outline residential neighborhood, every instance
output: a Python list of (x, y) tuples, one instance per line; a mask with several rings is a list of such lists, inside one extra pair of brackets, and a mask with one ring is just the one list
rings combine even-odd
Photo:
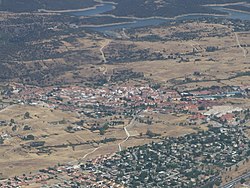
[[(225, 101), (229, 98), (234, 99), (243, 99), (249, 97), (249, 87), (215, 87), (192, 91), (182, 91), (166, 89), (156, 85), (149, 85), (144, 87), (126, 86), (112, 86), (104, 88), (89, 88), (77, 86), (71, 87), (52, 87), (42, 88), (13, 83), (5, 87), (2, 93), (5, 100), (11, 99), (17, 104), (36, 106), (43, 106), (53, 109), (76, 112), (80, 116), (85, 116), (89, 118), (78, 122), (66, 129), (70, 134), (87, 128), (92, 131), (99, 130), (101, 134), (105, 134), (105, 130), (111, 126), (124, 125), (125, 121), (122, 117), (131, 117), (136, 114), (134, 121), (138, 123), (154, 124), (156, 120), (152, 117), (142, 115), (146, 113), (175, 114), (186, 114), (188, 118), (184, 121), (179, 123), (179, 126), (193, 127), (204, 124), (209, 130), (199, 130), (195, 133), (188, 134), (178, 137), (163, 137), (148, 130), (146, 135), (150, 137), (159, 137), (161, 141), (124, 149), (115, 154), (111, 153), (96, 158), (85, 163), (71, 164), (62, 164), (40, 170), (38, 173), (20, 176), (1, 181), (1, 187), (30, 185), (37, 183), (43, 187), (160, 187), (172, 187), (179, 188), (219, 186), (222, 182), (223, 171), (230, 171), (237, 170), (242, 162), (248, 162), (250, 155), (250, 143), (249, 136), (244, 132), (250, 128), (246, 125), (250, 119), (250, 112), (248, 107), (231, 105)], [(33, 141), (23, 145), (23, 148), (36, 148), (38, 153), (50, 151), (43, 141), (34, 140), (34, 136), (27, 135), (21, 139)], [(11, 136), (6, 133), (1, 134), (2, 143)], [(102, 123), (102, 117), (113, 117), (112, 121)], [(1, 126), (8, 126), (12, 122), (1, 120)], [(115, 137), (101, 141), (99, 143), (114, 142)], [(30, 130), (29, 125), (24, 125), (23, 130)], [(48, 182), (54, 186), (45, 186)], [(24, 116), (29, 117), (28, 111)]]

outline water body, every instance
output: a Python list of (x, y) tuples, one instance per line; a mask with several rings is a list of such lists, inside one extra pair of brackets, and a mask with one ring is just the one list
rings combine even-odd
[(201, 18), (208, 17), (210, 16), (206, 16), (197, 14), (198, 15), (190, 15), (179, 17), (175, 19), (152, 18), (148, 18), (136, 20), (136, 18), (133, 22), (129, 23), (123, 23), (106, 26), (90, 27), (88, 28), (94, 30), (103, 32), (104, 31), (110, 31), (118, 29), (129, 28), (135, 28), (142, 27), (159, 25), (165, 23), (169, 23), (172, 21), (178, 21), (185, 20), (196, 19)]
[(79, 16), (92, 16), (104, 13), (114, 9), (114, 5), (110, 3), (104, 3), (106, 4), (98, 5), (94, 8), (92, 8), (82, 11), (71, 12), (70, 14), (72, 15)]
[[(243, 12), (225, 9), (224, 7), (220, 6), (215, 6), (211, 8), (213, 8), (217, 10), (219, 10), (228, 14), (228, 15), (223, 16), (209, 15), (196, 14), (179, 16), (178, 18), (174, 19), (149, 18), (141, 19), (134, 19), (133, 22), (128, 23), (124, 23), (124, 22), (107, 26), (95, 26), (87, 27), (88, 29), (92, 29), (96, 31), (107, 32), (118, 29), (129, 28), (143, 27), (148, 26), (152, 26), (170, 22), (174, 20), (178, 21), (185, 20), (195, 19), (207, 17), (207, 18), (212, 17), (219, 17), (233, 19), (250, 20), (250, 13)], [(113, 4), (107, 3), (103, 3), (103, 4), (92, 9), (82, 11), (74, 12), (70, 13), (77, 16), (93, 16), (108, 12), (109, 11), (113, 10), (115, 8)]]
[(222, 7), (212, 7), (216, 10), (218, 10), (228, 13), (228, 16), (225, 16), (225, 18), (235, 19), (246, 20), (250, 20), (250, 13), (237, 11), (237, 10), (226, 9)]

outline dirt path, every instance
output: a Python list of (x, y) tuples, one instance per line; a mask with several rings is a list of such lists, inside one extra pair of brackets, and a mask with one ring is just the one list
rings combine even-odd
[(96, 148), (91, 151), (83, 156), (81, 159), (82, 160), (83, 160), (88, 156), (91, 154), (92, 154), (96, 151), (102, 147), (100, 146)]
[(108, 44), (109, 46), (110, 40), (105, 40), (105, 41), (102, 45), (100, 49), (101, 56), (104, 63), (106, 63), (107, 62), (104, 51), (103, 51), (106, 46), (107, 48)]
[(242, 50), (244, 58), (246, 58), (247, 54), (247, 53), (246, 49), (241, 46), (238, 35), (236, 32), (234, 32), (236, 40), (237, 46)]
[(195, 41), (189, 41), (188, 44), (198, 52), (199, 51), (203, 50), (199, 43)]
[(128, 125), (124, 127), (124, 130), (127, 136), (125, 139), (126, 140), (124, 140), (118, 144), (119, 151), (122, 151), (121, 145), (127, 141), (131, 136), (135, 136), (136, 135), (131, 135), (127, 129), (127, 127), (132, 126), (134, 125), (135, 121), (135, 120), (137, 116), (134, 116), (133, 118)]
[(126, 34), (125, 29), (124, 27), (122, 30), (122, 34), (125, 39), (130, 39), (130, 37)]
[(101, 65), (100, 70), (103, 74), (104, 75), (108, 74), (107, 73), (107, 68), (104, 64), (104, 66), (102, 66)]
[(107, 81), (109, 82), (111, 80), (111, 76), (112, 75), (108, 74), (108, 69), (106, 65), (104, 65), (100, 67), (100, 71), (101, 71), (103, 75), (107, 75)]
[(1, 113), (9, 109), (10, 108), (17, 106), (14, 104), (15, 105), (11, 105), (4, 108), (0, 110), (0, 114)]

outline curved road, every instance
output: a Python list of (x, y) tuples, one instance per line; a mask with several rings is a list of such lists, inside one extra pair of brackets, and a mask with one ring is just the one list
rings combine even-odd
[(102, 50), (109, 45), (110, 41), (108, 40), (106, 40), (104, 44), (101, 46), (100, 50), (101, 56), (103, 60), (104, 64), (105, 63), (107, 62), (104, 51)]

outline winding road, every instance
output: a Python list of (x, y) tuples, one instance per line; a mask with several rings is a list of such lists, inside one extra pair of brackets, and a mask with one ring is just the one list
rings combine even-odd
[(101, 56), (103, 60), (104, 63), (107, 63), (107, 58), (106, 60), (105, 54), (103, 50), (103, 49), (109, 45), (110, 41), (111, 40), (106, 40), (102, 46), (101, 46), (100, 50)]

